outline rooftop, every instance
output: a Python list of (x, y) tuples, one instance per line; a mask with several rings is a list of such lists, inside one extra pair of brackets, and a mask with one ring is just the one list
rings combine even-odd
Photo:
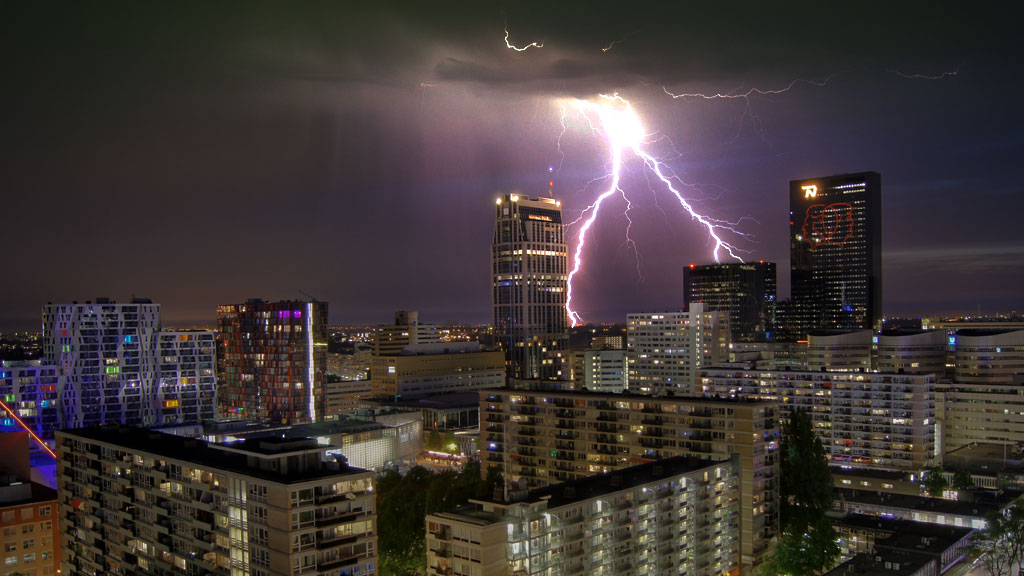
[(62, 452), (62, 436), (73, 437), (114, 445), (128, 450), (186, 462), (206, 468), (220, 470), (234, 474), (254, 477), (277, 483), (290, 484), (349, 474), (364, 473), (365, 470), (348, 466), (339, 462), (318, 460), (316, 466), (301, 468), (282, 466), (280, 470), (261, 469), (258, 465), (259, 459), (308, 454), (315, 452), (322, 454), (329, 446), (317, 445), (315, 439), (275, 438), (254, 438), (235, 443), (219, 444), (148, 430), (128, 427), (106, 426), (58, 431), (58, 450)]
[(957, 336), (972, 337), (983, 337), (1007, 334), (1018, 332), (1024, 332), (1024, 330), (1017, 328), (994, 328), (990, 329), (970, 328), (966, 328), (962, 329), (957, 329), (955, 332)]
[(57, 491), (40, 484), (33, 482), (11, 482), (0, 477), (0, 508), (18, 506), (42, 502), (57, 500)]
[(438, 515), (480, 525), (488, 525), (504, 520), (501, 515), (482, 509), (486, 505), (500, 508), (546, 501), (548, 510), (578, 502), (600, 497), (611, 493), (628, 490), (643, 485), (679, 476), (719, 464), (734, 465), (728, 460), (722, 461), (706, 460), (680, 456), (647, 463), (625, 469), (557, 484), (530, 491), (526, 494), (511, 498), (511, 503), (493, 499), (470, 500), (470, 504)]
[(497, 388), (478, 391), (481, 395), (498, 393), (505, 394), (527, 394), (536, 396), (549, 395), (553, 396), (582, 397), (598, 399), (605, 398), (613, 400), (634, 400), (646, 402), (677, 401), (691, 401), (699, 403), (714, 404), (777, 405), (773, 402), (764, 400), (757, 400), (744, 397), (713, 397), (680, 395), (668, 396), (653, 396), (644, 394), (625, 392), (600, 392), (585, 390), (525, 390), (510, 388)]

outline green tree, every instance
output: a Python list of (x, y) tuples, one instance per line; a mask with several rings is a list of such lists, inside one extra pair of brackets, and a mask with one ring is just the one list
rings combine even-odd
[(978, 559), (978, 563), (982, 565), (991, 576), (1009, 576), (1012, 572), (1014, 565), (1024, 557), (1024, 502), (1018, 500), (1003, 512), (997, 511), (990, 513), (988, 517), (988, 528), (975, 534), (972, 539), (972, 552)]
[(833, 483), (822, 443), (813, 430), (811, 417), (805, 410), (795, 410), (784, 427), (780, 452), (780, 520), (782, 536), (773, 556), (763, 567), (762, 573), (772, 575), (811, 576), (832, 567), (839, 555), (838, 537), (826, 516), (833, 503)]
[(959, 469), (955, 471), (952, 484), (956, 490), (965, 490), (974, 486), (973, 478), (970, 472), (964, 469)]
[(453, 432), (449, 431), (446, 435), (444, 440), (444, 444), (442, 450), (450, 454), (459, 454), (459, 448), (457, 439)]
[(432, 473), (424, 467), (416, 466), (403, 476), (394, 471), (386, 471), (379, 476), (377, 487), (378, 541), (380, 560), (380, 575), (385, 576), (412, 576), (426, 574), (425, 533), (425, 515), (461, 506), (471, 498), (490, 498), (503, 480), (497, 467), (489, 468), (485, 478), (479, 462), (473, 461), (466, 464), (461, 471), (446, 470), (440, 473)]
[(442, 445), (442, 439), (439, 432), (435, 429), (430, 431), (427, 438), (425, 446), (427, 450), (436, 452), (441, 451)]
[(944, 491), (949, 488), (949, 484), (944, 475), (944, 469), (937, 465), (925, 470), (922, 484), (929, 496), (936, 498), (941, 497)]

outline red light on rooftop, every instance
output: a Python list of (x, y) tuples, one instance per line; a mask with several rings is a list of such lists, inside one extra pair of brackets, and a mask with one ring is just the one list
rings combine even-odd
[(690, 269), (694, 269), (695, 268), (695, 264), (693, 263), (692, 262), (689, 266)]

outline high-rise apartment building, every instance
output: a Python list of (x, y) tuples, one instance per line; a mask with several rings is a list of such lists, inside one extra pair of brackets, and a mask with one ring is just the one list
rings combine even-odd
[(760, 261), (748, 263), (733, 263), (702, 265), (691, 265), (683, 270), (684, 292), (684, 304), (703, 303), (706, 310), (728, 312), (731, 326), (731, 342), (762, 342), (772, 339), (776, 301), (776, 263)]
[(325, 447), (313, 439), (264, 438), (222, 445), (133, 428), (97, 427), (58, 432), (58, 492), (64, 575), (94, 574), (266, 576), (374, 574), (377, 561), (374, 473), (324, 458)]
[(60, 427), (74, 428), (112, 423), (144, 427), (168, 424), (195, 423), (214, 417), (215, 387), (213, 334), (208, 331), (161, 331), (160, 306), (146, 299), (133, 298), (129, 303), (118, 303), (105, 298), (97, 298), (94, 303), (48, 304), (43, 308), (43, 334), (44, 358), (58, 367), (58, 397)]
[(904, 472), (917, 472), (936, 463), (936, 446), (940, 442), (936, 409), (936, 377), (931, 374), (884, 374), (874, 373), (776, 370), (745, 370), (733, 368), (712, 368), (699, 371), (698, 377), (703, 395), (727, 398), (747, 398), (776, 403), (780, 407), (782, 417), (787, 418), (795, 409), (803, 409), (811, 416), (812, 424), (824, 447), (827, 458), (836, 466)]
[(601, 392), (623, 392), (627, 386), (628, 363), (625, 350), (619, 349), (590, 349), (572, 351), (572, 377), (574, 389)]
[(875, 171), (790, 181), (790, 222), (792, 299), (787, 324), (802, 338), (812, 329), (845, 328), (879, 329), (882, 314), (881, 209), (881, 177)]
[(683, 458), (672, 458), (619, 470), (614, 474), (593, 476), (532, 491), (509, 502), (493, 500), (472, 500), (464, 507), (427, 516), (427, 574), (434, 576), (462, 575), (473, 576), (584, 574), (613, 576), (735, 574), (739, 567), (739, 481), (734, 461), (712, 462)]
[(214, 332), (205, 330), (169, 330), (156, 333), (156, 355), (155, 359), (156, 397), (159, 422), (163, 425), (198, 423), (215, 417), (215, 352), (216, 346)]
[(492, 320), (499, 343), (509, 356), (510, 377), (522, 379), (568, 379), (568, 320), (566, 308), (568, 270), (567, 247), (564, 238), (560, 202), (549, 198), (532, 198), (511, 194), (497, 198), (495, 231), (492, 247), (491, 269), (492, 277)]
[(678, 456), (717, 460), (737, 458), (740, 490), (740, 562), (745, 575), (764, 559), (778, 530), (778, 461), (779, 421), (778, 404), (773, 401), (653, 396), (569, 391), (565, 392), (503, 389), (480, 391), (482, 467), (501, 466), (506, 482), (521, 489), (539, 487), (615, 471), (642, 463)]
[(222, 414), (281, 423), (299, 423), (316, 422), (324, 417), (325, 407), (323, 388), (326, 377), (328, 303), (293, 301), (268, 302), (258, 299), (253, 299), (243, 304), (217, 306), (218, 336), (217, 370), (218, 374), (218, 407)]
[(59, 428), (58, 405), (57, 401), (59, 380), (57, 366), (47, 365), (37, 361), (0, 361), (0, 433), (30, 429), (37, 437), (52, 441), (54, 432)]
[(628, 346), (628, 386), (630, 391), (646, 394), (662, 394), (670, 392), (676, 394), (693, 395), (695, 389), (694, 376), (696, 370), (714, 363), (726, 361), (728, 357), (729, 321), (728, 312), (708, 311), (703, 303), (692, 303), (686, 312), (627, 314)]

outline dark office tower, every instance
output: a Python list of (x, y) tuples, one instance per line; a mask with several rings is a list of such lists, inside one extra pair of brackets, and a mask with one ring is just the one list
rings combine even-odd
[(824, 328), (876, 328), (880, 325), (882, 293), (881, 240), (881, 176), (874, 172), (859, 173), (790, 181), (790, 219), (792, 302), (790, 322), (804, 338), (809, 330)]
[(497, 198), (495, 231), (492, 249), (492, 316), (497, 338), (507, 355), (511, 377), (525, 379), (562, 379), (568, 377), (568, 337), (566, 303), (567, 277), (567, 247), (564, 241), (560, 202), (549, 198), (529, 198), (513, 194)]
[(220, 414), (276, 423), (297, 423), (316, 422), (324, 417), (324, 387), (326, 376), (327, 329), (327, 303), (292, 301), (270, 302), (254, 299), (244, 304), (218, 306), (218, 401)]
[(728, 312), (731, 328), (731, 342), (762, 342), (770, 339), (773, 331), (776, 296), (776, 263), (759, 261), (752, 263), (736, 263), (690, 266), (684, 269), (684, 302), (688, 308), (691, 303), (703, 303), (707, 311)]

